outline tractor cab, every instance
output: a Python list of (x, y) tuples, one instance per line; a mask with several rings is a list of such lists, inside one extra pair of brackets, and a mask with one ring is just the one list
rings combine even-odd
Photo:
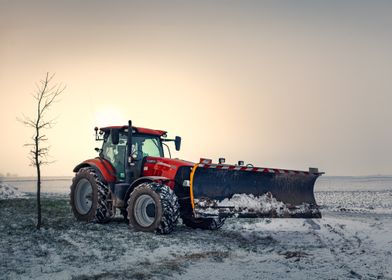
[[(167, 139), (167, 133), (166, 131), (128, 126), (114, 126), (101, 128), (99, 132), (96, 127), (96, 141), (103, 141), (102, 148), (98, 149), (100, 158), (109, 162), (115, 170), (115, 175), (117, 183), (125, 182), (129, 184), (141, 177), (145, 162), (148, 157), (160, 158), (164, 158), (164, 144), (166, 147), (170, 158), (171, 156), (170, 149), (164, 142), (174, 141), (175, 143), (176, 150), (180, 150), (181, 138), (177, 136), (175, 139)], [(132, 131), (129, 131), (129, 127), (132, 127)], [(128, 170), (128, 177), (127, 174), (127, 168)]]
[[(117, 181), (125, 181), (125, 169), (128, 157), (127, 148), (127, 129), (119, 130), (118, 142), (110, 136), (111, 130), (106, 130), (103, 136), (103, 142), (102, 147), (100, 150), (100, 157), (110, 161), (116, 172)], [(157, 135), (139, 133), (135, 132), (132, 136), (132, 147), (130, 156), (134, 165), (138, 167), (135, 171), (140, 170), (143, 160), (144, 159), (149, 156), (156, 157), (164, 157), (164, 154), (161, 136)]]

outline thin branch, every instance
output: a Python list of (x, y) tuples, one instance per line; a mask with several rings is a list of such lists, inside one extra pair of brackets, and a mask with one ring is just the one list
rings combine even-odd
[(26, 147), (32, 146), (35, 146), (35, 144), (33, 143), (30, 143), (22, 145)]
[(18, 121), (28, 127), (35, 127), (35, 122), (33, 120), (29, 119), (25, 118), (27, 119), (22, 119), (17, 117), (17, 121)]

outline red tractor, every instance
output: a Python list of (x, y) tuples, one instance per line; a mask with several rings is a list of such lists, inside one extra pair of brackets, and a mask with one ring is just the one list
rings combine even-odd
[(180, 150), (181, 138), (167, 139), (166, 131), (134, 127), (130, 120), (128, 125), (96, 128), (96, 141), (103, 141), (102, 148), (96, 150), (100, 156), (85, 161), (76, 166), (73, 170), (76, 174), (71, 185), (71, 204), (74, 215), (79, 220), (88, 222), (93, 221), (100, 223), (108, 222), (119, 209), (127, 222), (137, 230), (166, 234), (172, 232), (180, 216), (185, 225), (193, 228), (210, 229), (217, 229), (222, 226), (225, 218), (234, 215), (238, 217), (306, 217), (317, 218), (321, 216), (313, 194), (314, 183), (321, 174), (314, 168), (304, 171), (300, 171), (255, 167), (249, 164), (245, 166), (240, 162), (235, 165), (224, 164), (224, 159), (220, 159), (218, 164), (213, 164), (209, 159), (201, 159), (198, 164), (178, 159), (172, 159), (168, 146), (169, 158), (164, 157), (164, 146), (167, 146), (166, 142), (174, 142), (176, 150)]

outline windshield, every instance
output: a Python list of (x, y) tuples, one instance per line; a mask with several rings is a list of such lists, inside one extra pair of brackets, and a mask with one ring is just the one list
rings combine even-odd
[[(127, 147), (127, 132), (120, 132), (119, 142), (116, 146), (112, 142), (109, 133), (104, 136), (104, 142), (102, 148), (102, 154), (105, 159), (109, 160), (115, 169), (117, 177), (121, 180), (125, 178), (125, 164), (127, 160), (127, 155), (126, 151)], [(145, 156), (163, 157), (163, 150), (161, 141), (159, 136), (150, 135), (144, 134), (132, 134), (132, 156), (134, 160), (138, 161), (142, 160)]]
[(159, 137), (157, 136), (150, 135), (134, 134), (132, 137), (132, 156), (137, 160), (143, 159), (144, 157), (149, 156), (159, 157), (163, 157), (163, 151), (161, 141)]

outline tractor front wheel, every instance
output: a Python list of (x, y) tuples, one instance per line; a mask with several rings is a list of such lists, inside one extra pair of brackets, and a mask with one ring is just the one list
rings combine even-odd
[(73, 212), (77, 220), (89, 222), (94, 221), (100, 223), (107, 222), (112, 216), (109, 196), (110, 196), (109, 188), (99, 177), (95, 170), (91, 168), (81, 168), (73, 179), (73, 182), (71, 186), (70, 201)]
[(135, 188), (129, 197), (127, 210), (129, 223), (132, 226), (137, 230), (149, 232), (155, 232), (161, 234), (167, 234), (173, 231), (179, 216), (179, 206), (177, 197), (169, 187), (163, 184), (154, 182), (148, 182), (140, 185)]

